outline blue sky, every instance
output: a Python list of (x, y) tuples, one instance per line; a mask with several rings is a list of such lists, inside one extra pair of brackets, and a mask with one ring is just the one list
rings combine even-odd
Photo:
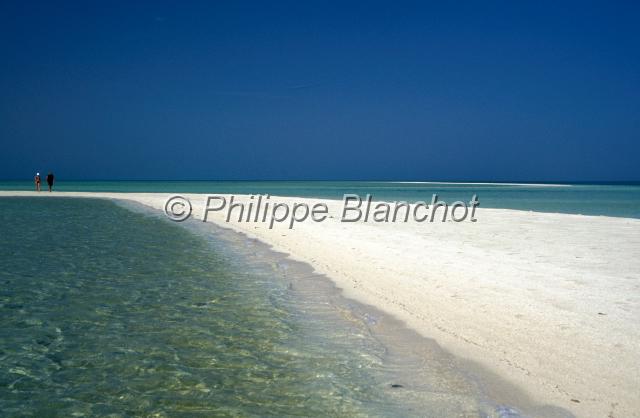
[(0, 2), (0, 179), (32, 178), (33, 172), (53, 170), (60, 179), (266, 179), (487, 180), (640, 180), (640, 6), (631, 2), (451, 2), (360, 2), (62, 2), (58, 3)]

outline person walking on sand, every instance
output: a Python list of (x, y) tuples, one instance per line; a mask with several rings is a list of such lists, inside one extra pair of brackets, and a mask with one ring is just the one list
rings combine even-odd
[(41, 189), (41, 180), (39, 172), (37, 172), (34, 178), (35, 186), (37, 192), (38, 190), (38, 193)]
[(51, 192), (53, 187), (54, 181), (54, 176), (52, 172), (49, 172), (46, 178), (48, 185), (49, 192)]

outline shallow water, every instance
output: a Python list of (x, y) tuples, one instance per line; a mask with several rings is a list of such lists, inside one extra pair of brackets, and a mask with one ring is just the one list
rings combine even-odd
[(254, 242), (221, 230), (203, 230), (203, 223), (172, 224), (160, 218), (122, 208), (107, 200), (3, 198), (0, 202), (2, 240), (0, 244), (0, 410), (2, 416), (481, 416), (510, 416), (512, 409), (487, 399), (480, 385), (434, 344), (417, 338), (392, 319), (342, 298), (331, 285), (282, 256), (274, 256)]
[[(469, 201), (474, 194), (478, 195), (481, 207), (592, 215), (640, 218), (640, 182), (608, 184), (572, 184), (568, 185), (550, 184), (541, 185), (525, 184), (404, 183), (398, 182), (350, 181), (162, 181), (65, 181), (61, 175), (55, 189), (61, 191), (136, 192), (195, 193), (220, 194), (267, 194), (281, 196), (307, 197), (341, 199), (346, 192), (362, 195), (371, 194), (375, 200), (431, 201), (433, 194), (438, 194), (439, 198), (449, 203), (459, 200)], [(0, 181), (0, 190), (33, 190), (32, 181)]]

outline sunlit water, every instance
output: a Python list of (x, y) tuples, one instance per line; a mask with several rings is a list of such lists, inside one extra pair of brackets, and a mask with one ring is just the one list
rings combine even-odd
[(172, 416), (515, 416), (515, 410), (487, 399), (478, 383), (432, 343), (417, 338), (392, 319), (342, 298), (329, 282), (236, 234), (217, 230), (201, 231), (201, 224), (177, 225), (151, 215), (129, 210), (105, 200), (4, 198), (0, 200), (0, 268), (0, 416)]
[[(319, 181), (266, 181), (262, 182), (240, 181), (130, 181), (65, 181), (61, 176), (56, 185), (56, 190), (67, 191), (142, 192), (258, 194), (339, 199), (347, 192), (362, 195), (371, 194), (375, 200), (390, 200), (425, 201), (430, 202), (434, 193), (442, 200), (451, 203), (458, 200), (469, 201), (474, 194), (478, 195), (481, 207), (513, 209), (533, 211), (640, 218), (640, 183), (596, 184), (572, 184), (568, 185), (550, 184), (543, 185), (521, 184), (406, 183), (396, 182), (346, 181), (341, 182)], [(33, 190), (33, 184), (29, 181), (1, 181), (0, 190)]]

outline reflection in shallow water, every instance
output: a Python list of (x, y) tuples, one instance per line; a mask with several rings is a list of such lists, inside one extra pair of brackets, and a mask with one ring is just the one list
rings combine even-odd
[(418, 340), (391, 318), (342, 298), (329, 282), (242, 236), (193, 222), (185, 228), (145, 214), (131, 212), (106, 201), (86, 199), (11, 199), (0, 199), (2, 237), (14, 237), (0, 242), (2, 269), (0, 297), (0, 408), (5, 416), (342, 416), (508, 416), (508, 408), (495, 407), (478, 395), (478, 387), (428, 340)]

